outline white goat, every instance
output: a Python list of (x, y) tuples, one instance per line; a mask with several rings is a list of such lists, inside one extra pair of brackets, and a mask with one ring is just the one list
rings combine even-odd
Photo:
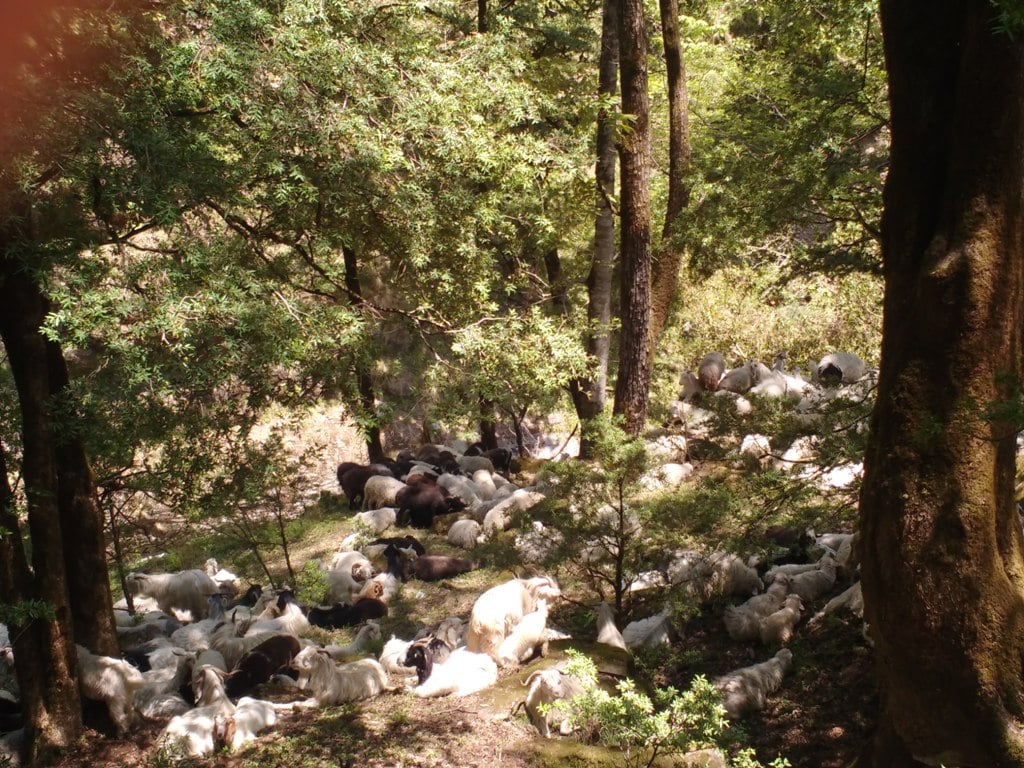
[(783, 574), (776, 577), (766, 591), (762, 594), (753, 596), (741, 605), (725, 607), (723, 614), (723, 621), (730, 637), (737, 641), (749, 641), (758, 638), (760, 634), (761, 620), (780, 609), (789, 591), (789, 577)]
[(484, 540), (480, 523), (473, 519), (462, 519), (454, 522), (450, 527), (447, 534), (447, 541), (454, 546), (464, 549), (471, 549)]
[(475, 602), (472, 610), (466, 644), (470, 651), (485, 653), (496, 660), (500, 644), (524, 615), (535, 610), (539, 599), (554, 599), (562, 594), (555, 580), (545, 576), (528, 579), (514, 579), (486, 590)]
[(277, 718), (276, 709), (272, 703), (248, 697), (241, 697), (232, 713), (219, 715), (215, 719), (215, 729), (221, 740), (234, 751), (246, 744), (255, 740), (256, 734), (276, 724)]
[(81, 645), (76, 645), (78, 662), (78, 683), (81, 696), (88, 699), (104, 702), (120, 736), (124, 735), (132, 726), (134, 717), (134, 693), (145, 685), (145, 679), (140, 671), (124, 660), (105, 656), (95, 655)]
[(399, 687), (411, 687), (417, 685), (417, 672), (415, 668), (404, 664), (409, 647), (413, 641), (407, 641), (393, 636), (386, 642), (379, 656), (379, 661), (391, 680)]
[(497, 661), (501, 667), (516, 667), (521, 663), (529, 659), (539, 646), (541, 650), (541, 655), (546, 655), (547, 645), (545, 634), (548, 612), (547, 601), (542, 598), (537, 600), (536, 610), (526, 613), (502, 642), (498, 648)]
[(397, 509), (394, 507), (383, 507), (378, 509), (373, 509), (357, 513), (354, 517), (369, 529), (376, 534), (380, 534), (396, 523), (397, 517)]
[(201, 670), (197, 679), (197, 707), (172, 718), (159, 737), (159, 743), (180, 748), (189, 757), (200, 757), (212, 754), (223, 742), (223, 718), (232, 714), (235, 708), (224, 691), (223, 673), (210, 666)]
[(376, 659), (364, 659), (337, 665), (324, 649), (310, 646), (300, 651), (291, 664), (298, 672), (298, 689), (312, 693), (312, 698), (289, 705), (297, 709), (307, 709), (369, 698), (391, 690), (387, 673)]
[(151, 574), (131, 573), (125, 579), (126, 590), (133, 595), (149, 596), (155, 598), (161, 611), (170, 614), (176, 609), (180, 611), (188, 611), (192, 620), (204, 619), (208, 614), (209, 606), (208, 596), (219, 592), (219, 587), (202, 569), (193, 569), (174, 573)]
[(367, 580), (373, 577), (374, 573), (373, 565), (365, 555), (357, 551), (337, 553), (332, 560), (331, 567), (326, 574), (328, 588), (325, 603), (331, 605), (338, 603), (351, 604), (355, 595), (362, 590)]
[[(177, 648), (162, 649), (158, 654), (166, 655), (167, 659), (160, 659), (160, 665), (143, 674), (146, 682), (144, 686), (136, 691), (134, 697), (134, 709), (141, 717), (149, 721), (165, 721), (192, 709), (179, 692), (182, 686), (191, 679), (195, 659), (194, 654)], [(150, 664), (154, 662), (155, 653), (150, 655)], [(164, 654), (165, 649), (172, 653)]]
[[(544, 738), (549, 737), (551, 726), (558, 726), (561, 735), (568, 735), (572, 729), (566, 711), (552, 705), (559, 701), (571, 702), (573, 698), (585, 693), (584, 687), (578, 679), (555, 667), (533, 672), (522, 685), (530, 687), (523, 703), (530, 720)], [(541, 705), (545, 705), (545, 712), (541, 712)]]
[(288, 602), (285, 607), (283, 613), (276, 618), (259, 620), (253, 623), (245, 633), (246, 637), (276, 633), (286, 633), (300, 636), (310, 630), (310, 623), (297, 602)]
[(759, 635), (762, 643), (769, 645), (783, 645), (791, 639), (795, 628), (801, 617), (803, 606), (801, 599), (798, 595), (792, 594), (785, 599), (783, 607), (763, 619), (760, 624)]
[(430, 675), (424, 682), (414, 688), (413, 692), (420, 697), (438, 697), (451, 694), (457, 697), (468, 696), (492, 685), (497, 681), (498, 669), (494, 660), (486, 654), (472, 652), (463, 647), (452, 651), (447, 660), (434, 666)]
[(768, 697), (780, 688), (784, 677), (792, 665), (792, 653), (787, 647), (778, 651), (773, 658), (761, 663), (739, 669), (715, 679), (713, 683), (723, 696), (723, 705), (728, 716), (733, 719), (738, 719), (748, 712), (762, 709), (767, 702)]
[(831, 590), (835, 584), (837, 575), (837, 564), (832, 554), (826, 554), (819, 560), (817, 569), (792, 576), (790, 583), (790, 592), (799, 595), (805, 604), (811, 603)]
[(362, 505), (363, 511), (397, 506), (397, 493), (405, 487), (405, 483), (393, 477), (385, 475), (377, 475), (369, 478), (365, 483)]

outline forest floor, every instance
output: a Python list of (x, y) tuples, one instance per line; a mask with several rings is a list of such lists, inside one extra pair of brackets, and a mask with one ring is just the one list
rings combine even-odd
[[(248, 768), (283, 766), (290, 768), (437, 768), (454, 765), (469, 768), (578, 768), (622, 765), (621, 759), (557, 739), (543, 740), (522, 713), (510, 717), (511, 704), (522, 697), (521, 682), (532, 668), (503, 672), (499, 684), (509, 692), (503, 700), (481, 694), (460, 699), (419, 699), (409, 693), (387, 694), (365, 702), (309, 712), (282, 714), (277, 725), (261, 735), (256, 744), (238, 753), (176, 763), (157, 747), (159, 725), (143, 725), (122, 741), (91, 731), (53, 768), (168, 768), (173, 765)], [(809, 606), (791, 644), (795, 662), (782, 688), (762, 711), (750, 714), (736, 725), (733, 750), (752, 746), (763, 765), (781, 756), (795, 768), (845, 768), (853, 763), (873, 728), (878, 708), (871, 649), (863, 637), (861, 621), (845, 614), (833, 614), (820, 621), (808, 621), (829, 596)], [(769, 658), (770, 650), (730, 641), (721, 619), (723, 604), (709, 604), (681, 627), (671, 647), (659, 655), (653, 685), (685, 688), (696, 674), (711, 677)], [(449, 615), (467, 616), (478, 593), (509, 577), (509, 571), (485, 568), (435, 585), (411, 581), (382, 624), (385, 639), (392, 633), (405, 638), (418, 626), (434, 623)], [(330, 554), (351, 528), (347, 515), (319, 508), (300, 539), (289, 547), (294, 563)], [(339, 438), (335, 413), (307, 427), (307, 433), (333, 446), (319, 466), (312, 469), (313, 484), (328, 492), (338, 489), (332, 472), (338, 460), (357, 455), (351, 432)], [(593, 631), (592, 618), (580, 620), (586, 598), (562, 584), (571, 599), (552, 610), (551, 625)], [(453, 553), (442, 535), (429, 534), (428, 550)], [(352, 634), (343, 630), (328, 639), (343, 644)], [(281, 692), (259, 691), (260, 696), (281, 699)]]

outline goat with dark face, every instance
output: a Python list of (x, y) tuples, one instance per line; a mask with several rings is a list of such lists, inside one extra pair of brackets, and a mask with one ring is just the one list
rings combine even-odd
[(397, 493), (396, 502), (399, 508), (398, 515), (398, 524), (429, 529), (435, 516), (447, 514), (467, 509), (466, 504), (460, 499), (451, 496), (445, 488), (435, 484), (420, 483), (412, 485), (408, 485)]
[(443, 640), (432, 636), (428, 636), (412, 643), (407, 650), (403, 665), (409, 667), (415, 667), (417, 671), (418, 684), (422, 684), (431, 674), (435, 664), (440, 664), (447, 660), (451, 653), (451, 647)]
[(245, 654), (239, 661), (235, 668), (225, 679), (225, 691), (229, 698), (235, 699), (245, 694), (257, 685), (267, 682), (275, 674), (289, 667), (293, 659), (301, 649), (300, 641), (292, 635), (282, 634), (270, 637)]
[(368, 620), (381, 618), (388, 615), (388, 605), (380, 599), (383, 595), (383, 587), (379, 584), (372, 584), (372, 589), (368, 590), (366, 595), (360, 597), (351, 605), (338, 603), (328, 608), (315, 607), (309, 610), (307, 618), (312, 625), (329, 629), (337, 629), (345, 627), (353, 627), (363, 623)]

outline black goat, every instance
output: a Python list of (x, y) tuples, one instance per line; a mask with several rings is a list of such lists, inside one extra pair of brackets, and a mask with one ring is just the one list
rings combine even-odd
[(366, 483), (369, 478), (377, 475), (394, 476), (388, 466), (381, 464), (371, 464), (366, 466), (344, 461), (338, 468), (338, 480), (349, 503), (349, 508), (353, 510), (358, 509), (362, 501)]
[(408, 563), (406, 570), (409, 575), (424, 581), (435, 581), (454, 576), (474, 570), (478, 564), (462, 558), (440, 555), (422, 555)]
[(368, 620), (381, 618), (387, 616), (388, 610), (387, 604), (377, 598), (365, 597), (358, 600), (352, 605), (337, 603), (329, 608), (313, 607), (308, 613), (307, 618), (312, 625), (327, 629), (337, 629), (345, 627), (353, 627), (363, 623)]
[(467, 509), (466, 504), (459, 498), (451, 496), (444, 487), (427, 483), (408, 485), (399, 491), (396, 497), (396, 503), (398, 507), (397, 521), (399, 525), (409, 525), (413, 527), (429, 529), (435, 516), (442, 515)]
[(412, 643), (407, 650), (403, 665), (409, 667), (415, 667), (417, 671), (418, 684), (422, 684), (431, 675), (434, 665), (442, 663), (450, 656), (452, 648), (444, 641), (432, 636), (427, 636)]
[(229, 698), (236, 699), (249, 691), (257, 685), (267, 682), (275, 674), (289, 667), (293, 658), (297, 655), (301, 648), (300, 642), (294, 635), (281, 634), (270, 637), (242, 656), (235, 668), (225, 679), (225, 691)]

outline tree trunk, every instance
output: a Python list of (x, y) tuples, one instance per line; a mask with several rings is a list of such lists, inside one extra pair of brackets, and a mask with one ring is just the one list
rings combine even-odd
[(630, 128), (620, 139), (619, 154), (621, 173), (622, 267), (620, 281), (620, 313), (622, 324), (619, 347), (619, 363), (613, 412), (623, 417), (625, 431), (632, 436), (638, 435), (645, 426), (651, 373), (650, 337), (651, 229), (649, 186), (651, 137), (649, 118), (646, 27), (642, 0), (619, 0), (619, 33), (623, 115), (634, 118)]
[(687, 179), (690, 167), (691, 153), (688, 114), (688, 95), (684, 62), (681, 47), (678, 13), (678, 0), (660, 0), (661, 20), (666, 63), (669, 110), (669, 182), (668, 197), (661, 243), (654, 261), (651, 287), (650, 354), (652, 363), (658, 342), (667, 323), (671, 305), (677, 291), (683, 253), (679, 243), (678, 225), (681, 213), (689, 205), (690, 189)]
[(477, 29), (478, 33), (483, 34), (488, 31), (488, 5), (487, 0), (477, 0)]
[[(593, 259), (587, 282), (588, 294), (588, 327), (585, 338), (585, 347), (595, 366), (593, 377), (587, 380), (574, 380), (570, 385), (570, 391), (581, 426), (580, 458), (593, 458), (594, 447), (588, 424), (605, 409), (611, 314), (613, 272), (615, 257), (615, 214), (610, 203), (614, 195), (616, 154), (615, 139), (615, 115), (604, 109), (598, 115), (597, 136), (597, 158), (595, 176), (597, 192)], [(599, 96), (614, 97), (617, 91), (619, 49), (618, 42), (617, 0), (604, 0), (599, 75)]]
[[(360, 406), (364, 413), (364, 432), (369, 460), (374, 463), (385, 457), (383, 447), (380, 427), (376, 420), (376, 398), (371, 377), (366, 365), (357, 358), (355, 362), (357, 385)], [(345, 271), (344, 279), (351, 306), (358, 307), (364, 304), (358, 272), (358, 265), (355, 251), (347, 246), (342, 246)]]
[(479, 403), (480, 407), (480, 418), (478, 423), (480, 440), (486, 450), (496, 449), (498, 447), (497, 432), (497, 427), (494, 416), (495, 408), (494, 402), (481, 398)]
[[(968, 767), (1024, 766), (1024, 567), (1022, 538), (1014, 501), (1015, 440), (1019, 425), (1024, 314), (1024, 37), (995, 32), (995, 5), (984, 0), (930, 6), (927, 12), (896, 0), (883, 0), (881, 7), (890, 88), (892, 149), (882, 220), (885, 288), (881, 374), (866, 459), (861, 501), (862, 567), (866, 616), (874, 639), (882, 712), (879, 738), (864, 763), (876, 767), (920, 762)], [(894, 763), (894, 750), (911, 757)]]
[[(14, 555), (13, 579), (4, 576), (4, 586), (14, 590), (2, 596), (5, 602), (39, 601), (53, 608), (53, 618), (34, 617), (10, 626), (26, 730), (28, 762), (40, 765), (48, 764), (56, 750), (72, 746), (83, 731), (76, 675), (76, 655), (68, 597), (60, 514), (58, 507), (59, 492), (54, 430), (50, 415), (51, 384), (48, 373), (47, 342), (39, 331), (46, 314), (38, 287), (8, 251), (12, 237), (6, 236), (0, 262), (0, 333), (16, 385), (21, 413), (23, 450), (22, 473), (26, 497), (31, 548), (31, 572), (25, 571), (23, 545), (16, 525), (3, 547)], [(8, 507), (3, 516), (8, 520), (13, 514)]]
[[(77, 436), (74, 423), (63, 423), (57, 442), (58, 499), (66, 572), (75, 576), (67, 582), (76, 642), (99, 654), (119, 657), (120, 651), (113, 614), (113, 604), (108, 575), (103, 519), (96, 495), (95, 479), (83, 445)], [(67, 398), (70, 393), (67, 367), (58, 344), (52, 341), (47, 344), (49, 381), (54, 399)], [(73, 405), (66, 402), (64, 412), (70, 419), (74, 419)], [(37, 298), (48, 308), (47, 300), (41, 295)]]

